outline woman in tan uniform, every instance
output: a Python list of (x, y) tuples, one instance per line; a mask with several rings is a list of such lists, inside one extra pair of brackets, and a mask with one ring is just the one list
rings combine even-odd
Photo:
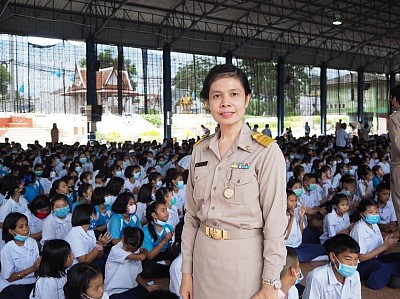
[(252, 132), (244, 122), (243, 118), (251, 96), (251, 92), (246, 75), (233, 65), (220, 65), (213, 68), (205, 79), (201, 96), (208, 103), (213, 117), (220, 125), (220, 131), (198, 142), (193, 151), (186, 194), (185, 213), (185, 223), (182, 238), (182, 250), (183, 254), (181, 294), (183, 299), (246, 299), (277, 298), (277, 291), (280, 287), (280, 273), (285, 263), (286, 251), (284, 244), (284, 232), (287, 224), (285, 186), (286, 188), (286, 170), (284, 157), (278, 145), (269, 137), (257, 132)]

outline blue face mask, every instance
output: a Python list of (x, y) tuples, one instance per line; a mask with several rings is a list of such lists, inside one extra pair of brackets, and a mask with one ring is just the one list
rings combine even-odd
[(152, 201), (155, 201), (156, 199), (155, 194), (152, 194), (151, 197)]
[[(296, 279), (297, 278), (296, 280), (295, 285), (300, 283), (304, 277), (301, 270), (300, 271), (300, 272), (296, 274)], [(299, 277), (298, 279), (297, 276), (298, 274), (299, 276)]]
[(309, 191), (314, 191), (316, 188), (316, 184), (313, 184), (313, 183), (309, 185)]
[(184, 182), (182, 181), (178, 181), (177, 184), (177, 188), (179, 189), (183, 189), (184, 187)]
[(364, 220), (369, 224), (378, 224), (380, 220), (380, 215), (365, 215), (365, 216)]
[(69, 207), (63, 207), (65, 208), (60, 208), (55, 210), (54, 212), (55, 216), (59, 218), (63, 218), (67, 216), (68, 215), (70, 211)]
[(176, 197), (173, 197), (170, 203), (171, 205), (172, 206), (176, 204)]
[(79, 159), (80, 163), (85, 164), (87, 162), (87, 158), (85, 157), (83, 157)]
[(96, 224), (97, 220), (92, 218), (91, 217), (88, 229), (90, 230), (94, 230), (92, 229), (96, 228), (97, 225)]
[(163, 227), (164, 226), (168, 223), (166, 221), (162, 221), (157, 219), (155, 222), (157, 224)]
[(107, 205), (111, 205), (112, 203), (112, 197), (111, 196), (107, 196), (106, 198), (105, 196), (105, 200), (104, 204)]
[(349, 174), (350, 174), (350, 171), (348, 170), (344, 170), (343, 173), (344, 175)]
[(30, 236), (28, 235), (26, 236), (20, 235), (16, 233), (15, 232), (14, 240), (22, 242), (26, 242), (24, 241)]
[(118, 171), (116, 171), (115, 176), (118, 177), (122, 177), (122, 171), (120, 170)]
[(335, 258), (337, 261), (339, 265), (339, 267), (335, 266), (337, 265), (335, 263), (334, 265), (339, 274), (343, 276), (344, 277), (349, 277), (353, 275), (356, 271), (357, 270), (357, 266), (352, 266), (340, 263), (337, 257), (335, 255)]
[(133, 176), (135, 180), (138, 180), (140, 176), (141, 173), (139, 172), (136, 173), (135, 172)]
[(346, 190), (343, 190), (339, 193), (346, 195), (346, 196), (350, 196), (351, 192)]
[(156, 181), (156, 189), (158, 189), (162, 187), (162, 181)]
[(297, 197), (300, 197), (303, 193), (304, 190), (301, 188), (297, 189), (294, 189), (293, 191)]

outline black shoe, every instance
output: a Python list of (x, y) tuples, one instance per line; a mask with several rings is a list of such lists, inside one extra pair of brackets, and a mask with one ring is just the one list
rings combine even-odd
[(395, 276), (391, 276), (391, 277), (388, 284), (387, 285), (388, 287), (393, 288), (395, 289), (400, 288), (400, 277)]

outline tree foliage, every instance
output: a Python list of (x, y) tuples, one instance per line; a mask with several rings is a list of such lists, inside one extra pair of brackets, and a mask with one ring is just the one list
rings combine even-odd
[(5, 95), (8, 95), (9, 91), (10, 75), (7, 69), (4, 65), (0, 64), (0, 94), (3, 98), (7, 96)]

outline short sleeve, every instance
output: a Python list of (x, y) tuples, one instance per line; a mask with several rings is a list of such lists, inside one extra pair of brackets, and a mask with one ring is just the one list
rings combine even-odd
[(107, 229), (111, 236), (111, 239), (121, 239), (121, 231), (122, 233), (121, 227), (121, 223), (120, 219), (116, 218), (117, 217), (112, 217), (109, 222), (107, 228)]
[(1, 267), (2, 265), (1, 273), (1, 277), (6, 280), (11, 277), (12, 274), (15, 273), (15, 265), (12, 257), (9, 250), (8, 246), (5, 246), (1, 251)]

